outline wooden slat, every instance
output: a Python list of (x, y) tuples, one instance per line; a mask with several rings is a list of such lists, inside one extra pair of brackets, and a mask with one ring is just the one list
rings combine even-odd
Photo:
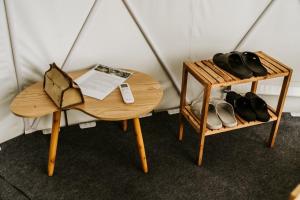
[(203, 60), (202, 62), (207, 66), (213, 70), (222, 77), (225, 81), (230, 81), (235, 79), (233, 78), (222, 70), (222, 69), (218, 67), (210, 60)]
[(223, 77), (218, 74), (213, 70), (209, 67), (204, 64), (205, 63), (200, 62), (196, 62), (197, 65), (202, 68), (214, 78), (217, 82), (221, 83), (225, 81)]
[(269, 105), (268, 104), (268, 109), (274, 113), (275, 115), (276, 113), (276, 112), (274, 108)]
[(211, 75), (201, 68), (199, 67), (194, 63), (193, 63), (189, 65), (191, 66), (190, 67), (194, 69), (194, 71), (195, 71), (199, 72), (197, 73), (200, 74), (205, 77), (206, 81), (207, 80), (212, 84), (218, 83), (217, 82)]
[(283, 72), (287, 72), (290, 70), (288, 70), (284, 67), (275, 62), (271, 59), (267, 57), (264, 59), (266, 60), (278, 69)]
[(266, 60), (274, 65), (282, 71), (287, 72), (287, 71), (291, 71), (292, 69), (286, 65), (280, 62), (274, 58), (261, 51), (257, 52), (258, 56), (263, 58), (266, 59)]
[(242, 124), (247, 124), (248, 122), (238, 115), (237, 114), (235, 115), (238, 120), (242, 122)]
[(269, 63), (266, 61), (262, 59), (260, 59), (260, 60), (262, 64), (266, 69), (268, 73), (268, 74), (272, 74), (276, 73), (276, 72), (272, 70), (272, 69), (268, 67)]
[(270, 115), (271, 119), (276, 120), (277, 120), (277, 116), (274, 114), (276, 113), (274, 113), (270, 110), (268, 110), (268, 112)]
[(224, 70), (223, 69), (223, 73), (224, 73), (228, 76), (230, 76), (233, 80), (234, 81), (238, 81), (241, 79), (228, 72)]
[(243, 124), (243, 122), (239, 119), (241, 118), (236, 117), (236, 118), (238, 125), (239, 126)]
[(209, 85), (209, 84), (211, 85), (210, 81), (207, 80), (206, 77), (205, 77), (200, 73), (199, 72), (195, 67), (193, 67), (194, 64), (190, 62), (184, 62), (184, 63), (187, 68), (188, 72), (192, 74), (194, 77), (195, 78), (201, 83), (205, 85)]
[(204, 86), (211, 85), (211, 83), (206, 80), (204, 76), (203, 78), (203, 76), (192, 69), (188, 67), (187, 68), (188, 73), (189, 73)]
[(195, 122), (198, 122), (196, 123), (200, 124), (200, 120), (193, 112), (190, 106), (185, 106), (185, 108), (189, 115), (191, 115)]
[(213, 64), (213, 65), (221, 70), (222, 70), (223, 73), (230, 77), (234, 80), (241, 80), (239, 78), (228, 72), (220, 68), (215, 64), (214, 63), (212, 59), (208, 61), (212, 64)]
[(200, 128), (200, 121), (192, 112), (189, 107), (187, 107), (183, 109), (182, 108), (181, 112), (186, 119), (192, 126), (195, 130), (197, 134), (198, 133)]
[(282, 71), (275, 66), (267, 60), (261, 57), (260, 58), (261, 63), (263, 60), (265, 61), (264, 64), (266, 66), (270, 69), (276, 73), (280, 73), (284, 71)]
[(271, 75), (263, 76), (253, 77), (246, 79), (242, 79), (230, 81), (222, 83), (219, 83), (212, 85), (213, 88), (218, 87), (222, 87), (238, 84), (253, 82), (254, 81), (265, 80), (279, 77), (286, 76), (290, 73), (288, 72), (283, 72), (279, 73), (275, 73)]

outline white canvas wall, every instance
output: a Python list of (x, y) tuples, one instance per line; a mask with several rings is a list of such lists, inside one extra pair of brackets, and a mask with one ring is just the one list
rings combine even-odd
[[(143, 0), (51, 0), (27, 0), (23, 1), (13, 0), (1, 0), (0, 21), (1, 25), (0, 34), (0, 80), (6, 84), (1, 84), (0, 103), (0, 126), (4, 127), (0, 133), (0, 143), (23, 133), (40, 129), (50, 128), (51, 122), (51, 116), (47, 116), (40, 119), (31, 120), (19, 118), (10, 113), (9, 106), (12, 99), (18, 92), (18, 85), (22, 89), (36, 81), (42, 80), (42, 76), (49, 63), (55, 62), (67, 71), (79, 69), (97, 63), (135, 69), (148, 73), (160, 81), (164, 89), (164, 99), (157, 109), (162, 110), (173, 108), (179, 105), (179, 100), (175, 87), (180, 87), (182, 61), (189, 59), (202, 59), (211, 57), (218, 52), (227, 52), (235, 49), (242, 50), (263, 50), (292, 67), (295, 71), (290, 92), (286, 111), (300, 112), (300, 108), (296, 106), (299, 100), (300, 78), (300, 70), (296, 68), (300, 61), (298, 57), (300, 51), (299, 27), (300, 17), (300, 1), (296, 0), (250, 0), (246, 1), (232, 0), (225, 1), (215, 0), (155, 0), (151, 1)], [(279, 92), (278, 81), (271, 81), (260, 85), (258, 90), (270, 103), (274, 104), (274, 99)], [(68, 118), (70, 124), (93, 120), (94, 119), (76, 111), (68, 111)], [(202, 91), (198, 84), (191, 83), (190, 88), (190, 99), (195, 98)], [(147, 42), (123, 3), (129, 8), (148, 39)], [(245, 91), (246, 86), (236, 88), (241, 91)], [(171, 83), (170, 77), (174, 80), (175, 86)], [(152, 50), (156, 53), (160, 60), (155, 55)], [(216, 91), (214, 95), (220, 94)]]
[[(296, 0), (285, 1), (281, 0), (275, 0), (267, 11), (255, 25), (252, 30), (243, 41), (237, 50), (255, 50), (260, 49), (268, 53), (294, 69), (292, 80), (288, 92), (288, 96), (285, 106), (284, 111), (289, 112), (293, 115), (300, 116), (300, 107), (298, 106), (300, 101), (300, 72), (299, 68), (300, 60), (299, 56), (300, 54), (300, 38), (299, 40), (300, 30), (299, 26), (300, 22), (300, 1)], [(282, 79), (275, 79), (262, 82), (258, 88), (257, 92), (263, 96), (263, 97), (270, 105), (275, 106), (277, 105), (277, 96), (279, 93), (281, 87)], [(243, 87), (235, 87), (238, 91), (245, 92), (247, 87), (241, 86)]]
[[(178, 105), (178, 96), (171, 83), (145, 41), (140, 32), (121, 1), (115, 1), (103, 0), (96, 3), (94, 10), (86, 24), (84, 29), (81, 34), (63, 69), (67, 71), (78, 69), (97, 63), (134, 69), (150, 74), (158, 80), (160, 81), (164, 90), (164, 97), (158, 109), (170, 108)], [(71, 124), (84, 120), (88, 121), (91, 118), (77, 111), (68, 111), (68, 119)]]
[(9, 105), (14, 97), (18, 92), (18, 86), (16, 76), (10, 44), (7, 22), (4, 10), (4, 5), (2, 0), (0, 2), (0, 25), (1, 29), (0, 34), (0, 90), (0, 125), (1, 129), (0, 134), (0, 143), (4, 141), (8, 140), (17, 136), (24, 132), (24, 124), (22, 119), (12, 114), (9, 109)]

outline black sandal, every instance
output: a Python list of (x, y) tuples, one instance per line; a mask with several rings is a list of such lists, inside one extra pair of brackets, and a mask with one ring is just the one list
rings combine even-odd
[(241, 57), (242, 57), (243, 61), (246, 65), (253, 73), (254, 76), (263, 76), (267, 75), (267, 71), (265, 67), (263, 67), (262, 63), (261, 63), (259, 58), (255, 53), (249, 52), (242, 52), (244, 53), (240, 53)]
[(213, 62), (219, 67), (224, 70), (242, 79), (249, 78), (253, 76), (253, 74), (251, 70), (245, 65), (240, 53), (236, 52), (233, 52), (224, 54), (221, 53), (215, 54), (213, 58)]
[(249, 101), (253, 110), (254, 111), (256, 115), (256, 119), (260, 121), (265, 122), (269, 121), (270, 117), (269, 112), (268, 114), (268, 109), (267, 105), (265, 101), (255, 94), (251, 92), (247, 92), (245, 96)]
[(233, 91), (229, 91), (231, 92), (227, 92), (226, 99), (226, 101), (232, 105), (233, 106), (236, 113), (245, 120), (248, 121), (252, 121), (256, 120), (256, 114), (253, 110), (251, 106), (251, 103), (249, 99), (240, 95)]

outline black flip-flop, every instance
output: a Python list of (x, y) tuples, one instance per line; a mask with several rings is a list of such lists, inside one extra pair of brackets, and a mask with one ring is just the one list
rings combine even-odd
[(245, 96), (250, 102), (252, 108), (256, 115), (256, 119), (260, 121), (265, 122), (269, 121), (270, 117), (269, 112), (268, 114), (268, 109), (267, 105), (265, 101), (255, 94), (251, 92), (247, 92)]
[(261, 63), (259, 58), (255, 53), (251, 52), (242, 52), (244, 53), (240, 53), (244, 63), (245, 63), (248, 68), (252, 71), (254, 76), (263, 76), (267, 75), (267, 71), (265, 67), (263, 67), (262, 63)]
[(229, 91), (231, 92), (227, 92), (226, 99), (226, 101), (232, 105), (233, 106), (236, 113), (245, 120), (248, 121), (252, 121), (256, 120), (256, 114), (253, 110), (251, 106), (251, 103), (249, 99), (240, 95), (233, 91)]
[(243, 59), (239, 53), (237, 52), (232, 52), (224, 54), (221, 53), (215, 54), (213, 58), (213, 62), (219, 67), (228, 72), (242, 79), (252, 77), (253, 75), (252, 71), (244, 65)]

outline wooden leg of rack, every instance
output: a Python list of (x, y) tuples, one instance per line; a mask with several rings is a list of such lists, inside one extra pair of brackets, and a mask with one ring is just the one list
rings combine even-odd
[(140, 159), (144, 173), (147, 173), (148, 171), (147, 161), (145, 151), (143, 139), (142, 135), (142, 131), (141, 130), (139, 118), (134, 118), (133, 120), (134, 126), (136, 137), (137, 145), (139, 153)]
[[(183, 64), (182, 79), (181, 93), (180, 98), (180, 113), (183, 110), (186, 104), (186, 96), (187, 86), (188, 72), (186, 68), (185, 64)], [(182, 141), (183, 137), (183, 133), (184, 133), (183, 129), (184, 129), (183, 119), (183, 115), (181, 113), (179, 116), (179, 140)]]
[(60, 127), (61, 112), (60, 110), (53, 113), (53, 115), (52, 130), (50, 144), (49, 150), (48, 167), (48, 176), (53, 176), (55, 164), (56, 155), (58, 140), (59, 133)]
[(200, 166), (202, 165), (203, 157), (204, 146), (205, 138), (205, 133), (201, 132), (203, 133), (199, 133), (199, 138), (200, 136), (199, 141), (199, 152), (198, 156), (197, 165)]
[(279, 118), (275, 121), (274, 121), (272, 126), (271, 133), (269, 138), (268, 145), (270, 148), (274, 147), (275, 141), (277, 134), (280, 122), (280, 118)]
[(298, 199), (299, 200), (300, 198), (300, 184), (298, 184), (298, 185), (290, 194), (289, 200), (297, 200)]
[(199, 139), (199, 151), (197, 163), (199, 167), (202, 163), (203, 157), (203, 153), (205, 140), (206, 126), (208, 110), (210, 98), (211, 88), (210, 86), (205, 86), (204, 89), (204, 94), (203, 101), (202, 110), (200, 118), (200, 122)]
[(122, 127), (124, 132), (126, 132), (128, 128), (128, 121), (127, 120), (123, 120), (122, 123), (123, 126)]
[(258, 84), (258, 81), (253, 81), (255, 82), (252, 82), (251, 88), (251, 92), (254, 93), (256, 93), (257, 88)]
[(180, 115), (179, 118), (179, 139), (181, 142), (183, 138), (184, 126), (183, 118), (182, 114), (178, 114)]
[(280, 121), (282, 114), (283, 109), (286, 96), (291, 78), (292, 72), (290, 72), (288, 76), (284, 77), (284, 78), (280, 94), (276, 111), (277, 119), (274, 123), (272, 127), (271, 132), (269, 139), (268, 144), (269, 147), (273, 147), (275, 143), (275, 140), (277, 135), (280, 122)]

